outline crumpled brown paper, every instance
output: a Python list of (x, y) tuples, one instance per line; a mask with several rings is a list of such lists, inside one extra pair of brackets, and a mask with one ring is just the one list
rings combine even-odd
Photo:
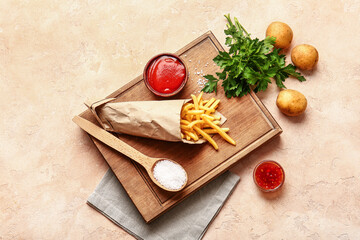
[[(192, 144), (196, 143), (199, 144), (206, 141), (202, 139), (196, 142), (188, 141), (181, 138), (180, 118), (181, 111), (183, 104), (189, 101), (185, 99), (177, 100), (147, 101), (115, 102), (111, 102), (116, 98), (110, 98), (86, 104), (104, 129), (111, 132), (122, 133), (136, 136), (156, 139), (160, 140), (176, 142), (180, 141)], [(226, 118), (221, 115), (221, 123), (225, 122)]]

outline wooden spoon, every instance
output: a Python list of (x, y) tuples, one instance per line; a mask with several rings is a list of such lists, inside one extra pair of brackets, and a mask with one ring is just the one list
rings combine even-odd
[(161, 188), (168, 191), (175, 192), (182, 190), (185, 186), (187, 182), (188, 178), (185, 170), (184, 170), (186, 178), (183, 185), (177, 189), (171, 189), (166, 187), (159, 182), (154, 176), (154, 167), (159, 161), (166, 160), (170, 161), (175, 164), (179, 166), (183, 169), (181, 165), (172, 160), (163, 158), (155, 158), (149, 157), (143, 154), (110, 133), (87, 120), (76, 115), (72, 120), (81, 128), (92, 136), (114, 149), (125, 155), (138, 163), (144, 167), (148, 173), (152, 181)]

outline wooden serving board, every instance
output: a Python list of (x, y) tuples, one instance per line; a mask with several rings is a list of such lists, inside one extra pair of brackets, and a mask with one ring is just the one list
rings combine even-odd
[[(252, 93), (241, 98), (227, 99), (220, 85), (217, 94), (204, 94), (204, 100), (215, 96), (221, 100), (218, 110), (228, 119), (223, 126), (230, 128), (229, 135), (238, 143), (235, 147), (225, 141), (219, 136), (213, 137), (219, 146), (218, 152), (209, 144), (194, 145), (161, 141), (121, 134), (118, 137), (146, 155), (153, 157), (163, 157), (175, 160), (184, 167), (188, 175), (188, 185), (181, 191), (177, 193), (166, 192), (153, 184), (143, 168), (120, 153), (112, 149), (96, 139), (91, 138), (113, 171), (146, 222), (149, 222), (168, 210), (213, 179), (231, 167), (243, 157), (262, 144), (282, 132), (280, 127), (256, 95)], [(190, 74), (188, 83), (183, 90), (171, 99), (188, 99), (192, 93), (198, 94), (203, 87), (204, 79), (202, 75), (213, 74), (220, 69), (211, 61), (223, 48), (212, 33), (208, 32), (176, 52), (187, 64)], [(118, 101), (163, 100), (163, 98), (157, 97), (148, 90), (144, 83), (141, 75), (107, 97), (114, 97)], [(86, 111), (79, 116), (98, 124), (90, 112)]]

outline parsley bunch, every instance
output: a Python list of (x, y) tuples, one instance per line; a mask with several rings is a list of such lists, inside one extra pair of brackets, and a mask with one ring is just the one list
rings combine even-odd
[(249, 34), (242, 26), (235, 16), (234, 20), (235, 25), (230, 18), (230, 14), (225, 15), (228, 22), (226, 31), (224, 31), (227, 36), (225, 44), (229, 47), (229, 51), (220, 52), (213, 60), (222, 70), (222, 72), (216, 72), (217, 77), (210, 75), (203, 76), (209, 81), (204, 86), (203, 91), (208, 92), (217, 92), (217, 85), (218, 81), (222, 80), (222, 85), (228, 98), (247, 95), (252, 90), (255, 92), (266, 90), (273, 77), (278, 87), (282, 88), (286, 88), (283, 83), (290, 75), (296, 78), (301, 82), (306, 80), (303, 76), (295, 70), (295, 66), (291, 64), (285, 65), (285, 55), (279, 55), (280, 49), (274, 48), (275, 37), (267, 37), (263, 40), (256, 39), (251, 39)]

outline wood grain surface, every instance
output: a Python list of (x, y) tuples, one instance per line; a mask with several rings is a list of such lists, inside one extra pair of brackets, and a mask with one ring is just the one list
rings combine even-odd
[[(214, 150), (210, 144), (194, 145), (161, 141), (126, 135), (118, 135), (118, 137), (139, 151), (151, 157), (164, 157), (175, 160), (184, 167), (188, 175), (188, 184), (182, 191), (175, 193), (165, 191), (156, 186), (150, 179), (145, 169), (120, 153), (112, 149), (96, 139), (91, 138), (117, 177), (146, 222), (151, 221), (174, 206), (213, 179), (231, 167), (243, 157), (264, 143), (282, 132), (280, 127), (265, 107), (253, 92), (245, 97), (228, 99), (220, 86), (217, 94), (204, 94), (204, 99), (215, 97), (221, 99), (218, 110), (228, 119), (223, 126), (230, 128), (229, 135), (237, 142), (236, 146), (229, 144), (219, 136), (213, 137), (219, 146), (219, 151)], [(198, 94), (203, 86), (204, 80), (203, 75), (213, 74), (220, 69), (211, 61), (223, 48), (210, 31), (203, 35), (176, 52), (186, 63), (190, 73), (189, 80), (183, 91), (169, 99), (188, 99), (192, 93)], [(165, 100), (152, 94), (146, 87), (141, 75), (107, 97), (114, 97), (118, 101)], [(95, 119), (89, 111), (85, 111), (80, 116), (97, 124)]]

